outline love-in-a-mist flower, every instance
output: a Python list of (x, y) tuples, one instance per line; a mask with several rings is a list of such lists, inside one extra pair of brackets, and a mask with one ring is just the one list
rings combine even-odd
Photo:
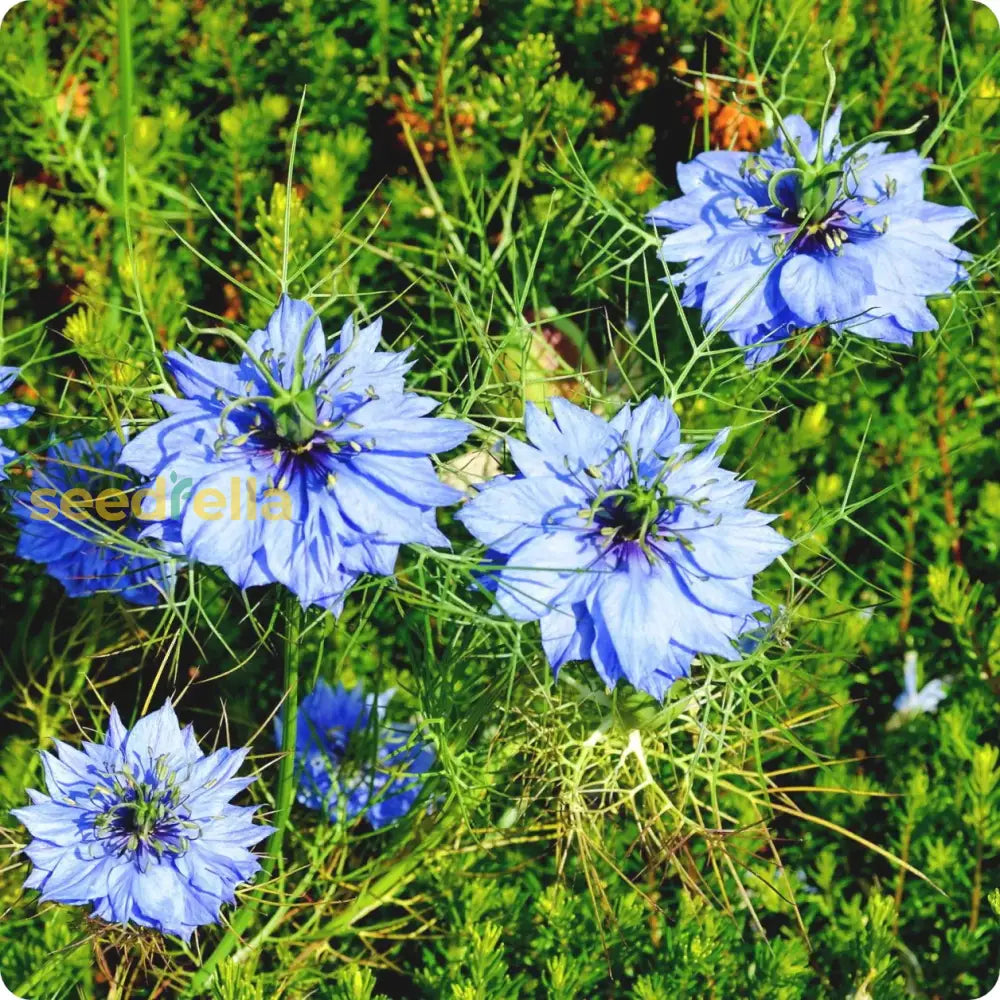
[(666, 262), (685, 262), (688, 267), (671, 278), (684, 286), (683, 305), (701, 309), (705, 329), (722, 329), (747, 350), (748, 365), (772, 358), (792, 330), (820, 325), (891, 343), (911, 344), (914, 332), (936, 330), (937, 322), (927, 305), (928, 297), (943, 295), (968, 276), (960, 262), (970, 257), (950, 242), (957, 229), (974, 216), (966, 207), (938, 205), (923, 199), (923, 174), (932, 161), (914, 151), (894, 152), (877, 135), (847, 146), (839, 138), (841, 113), (838, 108), (822, 126), (822, 138), (798, 115), (783, 119), (776, 141), (762, 152), (709, 151), (676, 168), (682, 196), (662, 203), (649, 213), (646, 221), (660, 229), (677, 230), (664, 238), (659, 256)]
[(252, 822), (257, 808), (236, 806), (230, 801), (256, 779), (236, 776), (248, 750), (223, 748), (206, 755), (200, 750), (190, 725), (182, 730), (170, 702), (126, 730), (113, 707), (103, 743), (83, 743), (80, 749), (57, 742), (57, 755), (42, 752), (47, 794), (28, 790), (32, 805), (12, 811), (34, 838), (24, 851), (34, 866), (24, 887), (39, 890), (44, 901), (93, 906), (93, 915), (111, 924), (135, 924), (189, 940), (196, 927), (219, 922), (220, 907), (235, 901), (235, 889), (254, 875), (260, 867), (251, 848), (271, 832), (269, 827)]
[[(35, 410), (29, 405), (12, 402), (0, 403), (0, 431), (12, 429), (21, 425), (27, 421)], [(6, 392), (10, 387), (19, 374), (19, 368), (0, 366), (0, 393)], [(18, 457), (13, 450), (7, 447), (0, 440), (0, 482), (9, 478), (4, 467)]]
[(120, 463), (124, 440), (114, 430), (97, 439), (72, 441), (55, 445), (35, 464), (31, 490), (14, 493), (10, 509), (21, 525), (16, 552), (21, 558), (44, 564), (47, 572), (61, 583), (72, 598), (110, 591), (137, 605), (157, 605), (171, 595), (176, 574), (176, 561), (157, 550), (154, 543), (141, 539), (151, 525), (140, 517), (144, 499), (138, 490), (149, 487), (130, 468)]
[(909, 719), (921, 714), (934, 712), (947, 695), (950, 678), (936, 678), (927, 682), (922, 688), (918, 688), (918, 653), (909, 649), (904, 655), (903, 672), (904, 685), (902, 693), (894, 700), (895, 715), (890, 721), (890, 728), (896, 728)]
[(554, 421), (529, 404), (524, 418), (528, 444), (511, 439), (509, 447), (520, 474), (491, 481), (457, 516), (488, 548), (484, 578), (495, 587), (497, 609), (518, 620), (539, 620), (545, 653), (555, 673), (568, 661), (590, 659), (607, 686), (624, 679), (661, 700), (672, 681), (687, 675), (694, 655), (706, 652), (733, 660), (740, 655), (735, 639), (762, 626), (756, 615), (767, 607), (752, 597), (753, 577), (791, 544), (768, 525), (774, 517), (746, 507), (754, 486), (721, 467), (718, 452), (727, 435), (724, 431), (698, 455), (680, 441), (679, 423), (669, 402), (652, 396), (636, 408), (624, 407), (610, 422), (560, 399), (552, 399)]
[[(376, 830), (408, 814), (421, 792), (424, 774), (434, 765), (435, 753), (425, 740), (415, 739), (413, 725), (386, 721), (384, 712), (393, 692), (365, 696), (360, 686), (350, 691), (340, 685), (333, 687), (320, 679), (313, 691), (300, 703), (296, 736), (297, 799), (303, 806), (326, 813), (331, 819), (364, 817)], [(283, 727), (281, 718), (276, 720), (276, 739), (280, 746)]]
[(379, 351), (380, 320), (358, 331), (348, 319), (333, 349), (328, 348), (319, 319), (307, 303), (283, 296), (267, 327), (252, 334), (239, 364), (209, 361), (185, 351), (167, 354), (167, 363), (183, 397), (156, 396), (169, 416), (137, 436), (125, 449), (123, 459), (146, 476), (170, 474), (189, 486), (176, 524), (164, 523), (164, 538), (194, 560), (220, 567), (241, 587), (281, 582), (303, 602), (339, 611), (346, 591), (362, 573), (392, 575), (400, 544), (448, 545), (436, 524), (435, 507), (455, 502), (462, 494), (439, 481), (429, 456), (463, 442), (470, 429), (461, 421), (428, 417), (436, 402), (405, 390), (404, 376), (412, 365), (405, 353)]

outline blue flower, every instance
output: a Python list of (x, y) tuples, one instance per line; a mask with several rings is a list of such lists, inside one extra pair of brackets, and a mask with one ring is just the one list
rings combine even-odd
[[(12, 403), (2, 403), (0, 407), (0, 430), (8, 430), (19, 426), (27, 421), (34, 411), (33, 407), (24, 404)], [(19, 369), (0, 365), (0, 394), (7, 391), (19, 373)], [(3, 468), (17, 457), (16, 453), (0, 443), (0, 482), (9, 478)]]
[[(319, 319), (308, 304), (283, 296), (266, 329), (254, 332), (238, 365), (206, 360), (188, 352), (168, 353), (167, 362), (183, 397), (157, 396), (169, 416), (137, 436), (126, 448), (122, 458), (145, 476), (172, 474), (191, 488), (176, 522), (163, 524), (163, 537), (193, 559), (222, 568), (240, 587), (279, 582), (291, 589), (304, 605), (317, 604), (338, 613), (346, 591), (363, 572), (392, 576), (400, 544), (448, 545), (436, 524), (435, 507), (455, 502), (462, 494), (438, 480), (429, 456), (463, 442), (470, 429), (460, 421), (428, 417), (435, 401), (405, 391), (404, 376), (412, 364), (405, 353), (379, 351), (380, 321), (357, 332), (348, 319), (333, 350), (328, 349)], [(225, 511), (240, 511), (207, 517), (198, 499), (225, 497)]]
[(24, 851), (34, 866), (24, 887), (40, 890), (43, 900), (75, 905), (93, 905), (93, 915), (109, 923), (147, 927), (188, 940), (196, 927), (219, 922), (220, 906), (235, 901), (235, 888), (260, 870), (251, 848), (269, 833), (271, 828), (251, 822), (257, 807), (236, 807), (229, 801), (256, 779), (235, 776), (248, 751), (223, 748), (207, 755), (200, 750), (190, 726), (182, 731), (170, 702), (126, 730), (113, 707), (104, 743), (83, 743), (81, 750), (57, 742), (58, 756), (42, 753), (48, 795), (28, 790), (32, 805), (12, 811), (35, 838)]
[(496, 608), (517, 620), (539, 620), (545, 653), (555, 673), (567, 661), (590, 659), (607, 686), (624, 679), (661, 700), (673, 680), (686, 675), (697, 652), (737, 659), (736, 638), (762, 626), (754, 616), (767, 608), (752, 597), (753, 576), (789, 547), (789, 542), (767, 525), (774, 517), (745, 507), (755, 485), (720, 467), (718, 453), (726, 432), (695, 457), (680, 441), (678, 421), (669, 402), (653, 396), (633, 410), (627, 405), (609, 422), (560, 398), (553, 399), (554, 422), (530, 404), (524, 419), (529, 445), (512, 439), (508, 444), (520, 474), (491, 481), (457, 516), (488, 547), (486, 576), (496, 589)]
[(681, 197), (661, 203), (646, 216), (649, 224), (676, 231), (665, 237), (659, 254), (664, 262), (687, 262), (686, 269), (670, 279), (684, 285), (683, 305), (702, 309), (705, 328), (724, 330), (747, 351), (748, 366), (773, 357), (792, 330), (826, 324), (838, 333), (847, 330), (872, 339), (910, 345), (914, 332), (935, 330), (938, 325), (926, 302), (969, 276), (959, 262), (970, 258), (949, 241), (958, 228), (974, 216), (966, 207), (938, 205), (924, 200), (922, 175), (931, 162), (914, 152), (888, 152), (887, 142), (864, 140), (846, 149), (839, 139), (840, 109), (836, 110), (823, 127), (823, 141), (798, 115), (785, 118), (779, 138), (761, 153), (710, 151), (677, 168)]
[[(435, 755), (428, 743), (413, 738), (413, 725), (385, 722), (385, 710), (392, 693), (366, 697), (360, 687), (350, 691), (339, 685), (334, 689), (321, 679), (299, 707), (296, 744), (297, 800), (308, 808), (324, 812), (334, 821), (342, 815), (350, 820), (363, 816), (377, 830), (409, 813), (424, 784), (420, 777), (434, 765)], [(282, 720), (276, 719), (276, 740), (281, 746)]]
[(33, 471), (32, 490), (13, 494), (12, 512), (21, 524), (17, 552), (21, 558), (44, 564), (48, 573), (61, 582), (71, 598), (111, 591), (137, 605), (157, 605), (172, 593), (176, 572), (176, 562), (139, 541), (149, 528), (148, 523), (136, 517), (132, 509), (136, 491), (143, 485), (133, 471), (120, 463), (124, 441), (113, 431), (93, 440), (78, 440), (52, 446)]

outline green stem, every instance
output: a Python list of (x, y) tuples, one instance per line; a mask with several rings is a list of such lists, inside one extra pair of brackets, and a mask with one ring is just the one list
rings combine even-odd
[(129, 212), (128, 149), (131, 128), (134, 85), (134, 68), (132, 38), (132, 0), (117, 0), (118, 61), (117, 81), (118, 85), (118, 182), (117, 207), (120, 223), (116, 230), (113, 246), (114, 267), (116, 279), (111, 296), (111, 305), (116, 325), (119, 321), (123, 295), (121, 277), (128, 253), (127, 221)]
[(420, 840), (420, 850), (409, 850), (381, 876), (366, 883), (352, 903), (313, 934), (315, 938), (324, 940), (345, 934), (360, 920), (378, 908), (393, 900), (396, 892), (411, 881), (421, 869), (426, 867), (435, 850), (453, 831), (453, 827), (445, 822), (443, 816), (438, 816), (433, 825)]
[[(49, 741), (60, 737), (66, 719), (78, 705), (79, 696), (90, 673), (91, 664), (98, 647), (106, 602), (106, 594), (97, 594), (91, 601), (89, 615), (84, 615), (65, 641), (65, 648), (69, 654), (68, 659), (54, 664), (40, 697), (36, 715), (36, 721), (39, 747), (48, 749)], [(34, 778), (42, 758), (35, 753), (26, 771), (25, 780), (29, 785)], [(57, 690), (56, 683), (62, 681), (65, 670), (73, 666), (72, 679), (69, 684)], [(81, 637), (85, 637), (79, 655), (72, 655)]]
[[(894, 934), (898, 934), (900, 918), (900, 911), (905, 889), (906, 870), (903, 866), (898, 868), (894, 900), (895, 911), (894, 920)], [(909, 816), (903, 830), (900, 852), (900, 856), (903, 861), (909, 862), (911, 841), (914, 827), (913, 817)]]
[(303, 621), (303, 609), (297, 597), (289, 591), (286, 597), (286, 633), (284, 643), (284, 673), (285, 695), (281, 766), (279, 773), (276, 821), (276, 830), (272, 837), (269, 853), (274, 860), (279, 859), (284, 830), (288, 825), (295, 794), (296, 779), (295, 772), (295, 755), (298, 721), (300, 647)]
[(118, 54), (119, 58), (118, 75), (119, 98), (118, 102), (119, 116), (119, 188), (122, 212), (127, 211), (128, 199), (127, 154), (128, 141), (131, 125), (131, 111), (133, 99), (133, 84), (134, 78), (130, 0), (119, 0), (117, 5), (118, 23)]
[[(278, 779), (275, 820), (275, 830), (268, 843), (266, 856), (262, 864), (262, 876), (257, 884), (266, 883), (272, 876), (281, 857), (284, 833), (289, 823), (296, 785), (295, 758), (298, 718), (300, 645), (303, 619), (302, 608), (294, 594), (288, 593), (285, 604), (284, 670), (285, 699), (283, 708), (282, 756)], [(225, 935), (192, 979), (187, 995), (199, 996), (204, 994), (218, 967), (234, 950), (256, 915), (260, 901), (251, 897), (235, 915)]]
[(379, 81), (384, 85), (388, 84), (389, 80), (390, 11), (390, 0), (375, 0), (375, 10), (376, 22), (378, 27), (377, 62)]

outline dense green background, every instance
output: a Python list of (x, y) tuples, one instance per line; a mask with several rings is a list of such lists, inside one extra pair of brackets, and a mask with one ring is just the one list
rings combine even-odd
[[(994, 18), (979, 4), (892, 0), (637, 4), (619, 0), (403, 3), (29, 0), (9, 13), (0, 32), (0, 185), (4, 199), (1, 363), (25, 366), (20, 397), (38, 406), (35, 420), (7, 438), (21, 449), (154, 417), (160, 349), (180, 344), (225, 357), (226, 342), (205, 328), (260, 325), (276, 300), (291, 136), (304, 93), (291, 200), (291, 293), (322, 305), (329, 333), (351, 312), (384, 315), (386, 341), (416, 347), (415, 380), (478, 428), (469, 453), (449, 457), (448, 475), (469, 480), (494, 468), (497, 434), (517, 427), (524, 400), (562, 393), (605, 412), (651, 392), (672, 394), (691, 441), (734, 425), (726, 462), (759, 481), (755, 500), (798, 545), (759, 580), (763, 597), (782, 610), (765, 647), (736, 667), (706, 661), (659, 706), (623, 688), (610, 697), (583, 664), (551, 682), (535, 629), (492, 620), (469, 575), (476, 553), (460, 526), (444, 518), (454, 554), (406, 553), (397, 580), (359, 587), (339, 623), (315, 617), (306, 644), (307, 674), (397, 688), (396, 712), (425, 718), (441, 762), (430, 788), (436, 811), (376, 835), (297, 814), (280, 880), (259, 890), (264, 916), (211, 988), (218, 997), (635, 998), (967, 998), (987, 992), (1000, 966), (997, 918), (986, 897), (1000, 884), (998, 541), (1000, 537), (997, 269), (1000, 64)], [(836, 70), (848, 135), (924, 122), (907, 143), (931, 152), (931, 197), (972, 206), (980, 221), (963, 243), (979, 255), (970, 285), (936, 307), (942, 329), (900, 350), (811, 330), (772, 366), (749, 374), (723, 334), (709, 340), (670, 298), (642, 213), (671, 191), (675, 163), (708, 146), (752, 148), (774, 128), (758, 97), (816, 119), (827, 83), (823, 46)], [(39, 778), (35, 747), (101, 727), (110, 701), (134, 716), (173, 693), (205, 739), (252, 740), (262, 802), (273, 798), (274, 748), (265, 722), (281, 694), (275, 594), (239, 595), (217, 574), (189, 572), (174, 609), (138, 612), (109, 598), (70, 602), (36, 566), (15, 561), (13, 525), (2, 520), (0, 810), (20, 805)], [(178, 996), (222, 933), (210, 928), (188, 950), (150, 935), (117, 933), (22, 893), (24, 829), (0, 812), (0, 968), (8, 985), (31, 999), (112, 995)], [(951, 677), (950, 695), (935, 715), (893, 719), (905, 650), (917, 650), (923, 678)]]

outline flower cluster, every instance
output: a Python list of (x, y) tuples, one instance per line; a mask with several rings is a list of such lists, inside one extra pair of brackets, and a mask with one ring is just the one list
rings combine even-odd
[[(429, 417), (434, 401), (405, 392), (406, 354), (378, 351), (379, 324), (356, 331), (348, 321), (331, 352), (311, 307), (284, 296), (265, 330), (255, 332), (238, 364), (209, 361), (186, 352), (167, 355), (182, 397), (157, 397), (169, 415), (125, 444), (118, 434), (53, 446), (36, 465), (32, 492), (14, 494), (21, 556), (43, 563), (73, 596), (111, 590), (138, 604), (154, 604), (172, 590), (176, 562), (143, 544), (153, 539), (172, 554), (221, 567), (240, 586), (282, 582), (306, 604), (339, 611), (346, 591), (362, 573), (391, 574), (402, 543), (448, 544), (435, 522), (436, 508), (462, 496), (438, 480), (430, 456), (464, 441), (469, 429), (459, 421)], [(529, 443), (508, 443), (520, 473), (491, 480), (458, 514), (491, 551), (498, 609), (519, 620), (540, 619), (544, 649), (554, 669), (572, 659), (590, 659), (609, 686), (624, 678), (659, 698), (700, 652), (734, 658), (758, 635), (765, 606), (752, 597), (753, 575), (788, 547), (764, 515), (745, 507), (753, 486), (721, 468), (716, 454), (725, 435), (696, 456), (682, 442), (671, 404), (655, 397), (606, 421), (557, 397), (552, 420), (531, 406), (525, 419)], [(181, 731), (170, 703), (126, 731), (114, 709), (105, 741), (44, 755), (47, 794), (31, 792), (32, 804), (15, 812), (34, 838), (25, 851), (35, 867), (25, 884), (49, 900), (92, 907), (107, 922), (138, 925), (189, 939), (196, 927), (218, 921), (220, 909), (260, 867), (250, 849), (269, 831), (230, 800), (253, 780), (234, 777), (247, 751), (200, 752), (190, 728)], [(377, 697), (320, 682), (298, 708), (292, 772), (298, 802), (341, 823), (363, 819), (377, 830), (412, 812), (437, 756), (412, 725), (386, 721), (389, 693)], [(262, 505), (275, 490), (292, 500), (287, 518), (207, 518), (198, 504), (208, 490), (223, 493), (234, 484)], [(175, 484), (171, 511), (150, 512), (166, 499), (156, 494), (168, 475)], [(280, 716), (275, 723), (279, 745), (286, 734)], [(122, 516), (106, 514), (112, 499)]]
[(465, 441), (470, 429), (460, 421), (428, 417), (436, 402), (405, 390), (404, 377), (411, 366), (406, 353), (379, 351), (380, 320), (357, 331), (348, 319), (333, 349), (328, 348), (319, 318), (307, 303), (283, 296), (267, 327), (253, 334), (238, 365), (206, 360), (188, 352), (169, 353), (166, 360), (182, 395), (156, 397), (169, 416), (136, 436), (125, 448), (122, 459), (146, 477), (171, 473), (191, 484), (191, 498), (212, 489), (228, 495), (234, 482), (263, 506), (275, 489), (288, 499), (290, 516), (278, 518), (207, 519), (189, 500), (175, 522), (162, 525), (163, 541), (193, 560), (219, 567), (241, 588), (279, 582), (297, 594), (304, 606), (314, 604), (339, 613), (346, 592), (362, 573), (392, 575), (400, 544), (448, 545), (435, 523), (435, 507), (455, 502), (461, 494), (438, 480), (429, 456)]
[(22, 526), (16, 551), (21, 558), (44, 564), (48, 573), (61, 582), (70, 597), (82, 597), (110, 591), (137, 605), (157, 605), (172, 593), (176, 572), (175, 562), (139, 540), (148, 532), (148, 526), (124, 509), (115, 512), (115, 521), (98, 516), (97, 505), (119, 498), (121, 508), (127, 508), (134, 492), (142, 485), (131, 469), (120, 463), (123, 441), (114, 430), (94, 440), (79, 440), (52, 446), (34, 471), (32, 492), (19, 492), (13, 495), (12, 512)]
[(663, 239), (660, 255), (665, 262), (686, 262), (686, 268), (670, 279), (684, 286), (682, 304), (702, 310), (705, 328), (726, 330), (736, 344), (746, 348), (749, 366), (773, 357), (792, 330), (826, 324), (838, 333), (846, 330), (880, 341), (911, 345), (914, 332), (935, 330), (938, 325), (925, 300), (943, 294), (968, 275), (960, 263), (969, 256), (949, 242), (959, 227), (974, 217), (966, 207), (940, 205), (924, 200), (922, 175), (931, 162), (913, 151), (889, 152), (887, 143), (870, 139), (845, 147), (839, 137), (840, 109), (824, 123), (821, 136), (797, 115), (783, 119), (776, 142), (761, 152), (709, 151), (676, 168), (682, 196), (662, 203), (647, 215), (648, 224), (675, 231)]
[[(376, 830), (408, 814), (424, 786), (421, 776), (433, 766), (436, 757), (428, 743), (414, 739), (413, 725), (386, 722), (384, 716), (392, 692), (366, 697), (360, 687), (350, 690), (338, 685), (335, 689), (321, 679), (299, 707), (296, 743), (297, 800), (308, 808), (326, 813), (332, 820), (365, 818)], [(281, 743), (283, 726), (280, 718), (275, 722), (277, 742)]]
[[(254, 331), (236, 363), (208, 360), (185, 350), (165, 355), (180, 394), (155, 396), (167, 415), (125, 443), (117, 433), (53, 446), (35, 468), (33, 493), (14, 494), (21, 556), (42, 563), (73, 597), (109, 590), (136, 604), (156, 604), (171, 594), (180, 558), (221, 568), (240, 588), (280, 583), (307, 605), (339, 613), (348, 591), (363, 574), (393, 575), (401, 545), (448, 546), (435, 515), (464, 496), (439, 480), (431, 459), (467, 439), (466, 423), (431, 416), (435, 401), (407, 391), (408, 352), (380, 351), (380, 321), (357, 330), (349, 319), (331, 348), (313, 307), (283, 295), (265, 329)], [(660, 700), (701, 654), (733, 660), (752, 652), (770, 630), (771, 608), (754, 597), (755, 578), (791, 545), (769, 525), (775, 516), (748, 507), (754, 485), (721, 466), (726, 430), (700, 451), (683, 442), (671, 402), (654, 396), (607, 419), (555, 396), (550, 417), (530, 403), (525, 412), (526, 441), (507, 441), (517, 472), (487, 480), (456, 516), (487, 549), (479, 578), (495, 593), (494, 613), (540, 624), (542, 648), (555, 674), (570, 661), (589, 661), (609, 688), (624, 680)], [(753, 363), (772, 357), (792, 330), (824, 324), (889, 342), (910, 343), (914, 332), (936, 327), (926, 301), (967, 277), (951, 237), (972, 213), (924, 201), (922, 175), (929, 162), (914, 153), (890, 153), (877, 136), (846, 148), (839, 140), (839, 111), (814, 132), (799, 118), (785, 119), (777, 142), (760, 153), (706, 152), (677, 170), (683, 195), (652, 210), (649, 222), (676, 231), (664, 238), (660, 256), (689, 266), (673, 279), (685, 286), (683, 303), (703, 309), (705, 325), (728, 331)], [(14, 812), (32, 834), (28, 886), (54, 902), (92, 906), (96, 917), (189, 938), (197, 927), (219, 921), (221, 907), (260, 869), (252, 849), (271, 829), (253, 821), (255, 809), (231, 804), (254, 780), (235, 776), (248, 751), (224, 749), (205, 755), (168, 703), (127, 731), (113, 708), (105, 741), (43, 754), (47, 794), (31, 791), (31, 805)], [(294, 745), (280, 715), (274, 723), (279, 744), (289, 739), (279, 794), (279, 827), (287, 825), (293, 778), (298, 802), (338, 822), (364, 821), (377, 830), (411, 813), (437, 756), (412, 725), (387, 722), (388, 693), (377, 696), (320, 681), (297, 709)], [(908, 660), (900, 714), (933, 709), (943, 696), (941, 681), (916, 691), (916, 659)], [(149, 500), (111, 522), (90, 510), (102, 499), (131, 497), (144, 486)], [(175, 483), (170, 513), (140, 517), (157, 505), (150, 484)], [(0, 405), (0, 431), (24, 423), (31, 407)], [(240, 515), (205, 510), (209, 494)], [(51, 516), (39, 516), (38, 495), (48, 491)], [(0, 367), (0, 392), (18, 372)], [(13, 453), (0, 447), (0, 478)], [(276, 501), (281, 516), (256, 515)]]
[[(34, 411), (33, 407), (23, 404), (10, 402), (0, 404), (0, 430), (7, 430), (20, 426), (28, 420)], [(19, 368), (0, 366), (0, 393), (6, 392), (10, 387), (19, 374)], [(5, 446), (0, 441), (0, 482), (8, 478), (4, 467), (17, 457), (15, 452)]]
[(271, 832), (269, 827), (252, 822), (257, 807), (236, 807), (230, 800), (255, 780), (236, 776), (248, 750), (221, 749), (207, 755), (200, 750), (190, 726), (181, 730), (170, 702), (126, 730), (113, 707), (103, 743), (84, 743), (80, 750), (59, 742), (57, 755), (43, 753), (47, 794), (29, 791), (32, 804), (13, 812), (35, 838), (25, 850), (34, 867), (24, 886), (40, 890), (42, 899), (76, 905), (91, 905), (95, 916), (109, 923), (147, 927), (188, 940), (197, 927), (218, 922), (221, 905), (234, 902), (236, 887), (253, 876), (260, 866), (250, 849)]
[(720, 467), (718, 455), (725, 431), (697, 456), (680, 442), (679, 423), (669, 402), (652, 396), (635, 409), (626, 406), (609, 422), (562, 399), (553, 399), (554, 421), (529, 405), (525, 419), (528, 444), (512, 440), (508, 445), (520, 474), (491, 481), (457, 516), (488, 548), (486, 575), (496, 589), (497, 608), (516, 620), (539, 620), (545, 652), (554, 672), (568, 661), (590, 659), (605, 683), (612, 687), (622, 678), (661, 700), (672, 682), (687, 674), (696, 653), (711, 653), (731, 659), (738, 657), (737, 638), (761, 627), (755, 615), (767, 608), (752, 597), (753, 576), (789, 547), (789, 542), (767, 525), (774, 517), (745, 507), (755, 485)]

